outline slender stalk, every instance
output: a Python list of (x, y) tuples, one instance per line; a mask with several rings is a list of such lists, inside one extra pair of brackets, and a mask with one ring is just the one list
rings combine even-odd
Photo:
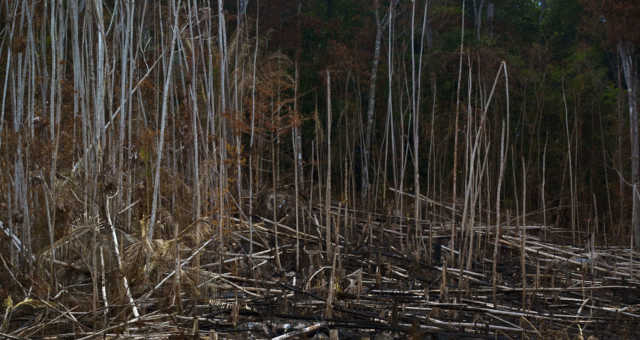
[(255, 46), (253, 59), (252, 96), (252, 101), (250, 134), (249, 157), (249, 216), (250, 234), (249, 257), (252, 258), (253, 254), (253, 236), (254, 232), (253, 219), (253, 204), (254, 200), (253, 169), (254, 166), (253, 161), (254, 147), (255, 125), (256, 95), (256, 81), (257, 59), (259, 44), (259, 8), (260, 10), (259, 0), (256, 0), (256, 25), (255, 27), (256, 31)]
[(620, 41), (617, 45), (618, 55), (620, 56), (622, 69), (627, 89), (631, 147), (631, 174), (632, 196), (632, 218), (631, 225), (633, 238), (632, 243), (636, 248), (640, 249), (640, 194), (638, 191), (640, 183), (640, 134), (638, 126), (638, 115), (637, 94), (640, 83), (638, 76), (638, 69), (637, 62), (634, 64), (634, 43), (627, 41)]
[(526, 164), (524, 158), (524, 156), (521, 157), (522, 169), (522, 202), (522, 222), (523, 226), (526, 226), (526, 217), (527, 213), (526, 206), (527, 195), (526, 168)]
[(575, 211), (576, 207), (575, 197), (573, 167), (573, 162), (571, 142), (571, 138), (569, 130), (569, 126), (568, 109), (566, 96), (564, 84), (564, 79), (562, 85), (562, 95), (564, 107), (565, 115), (565, 129), (567, 141), (567, 152), (569, 172), (569, 182), (571, 202), (571, 222), (572, 240), (575, 245), (576, 239), (576, 215)]
[(156, 220), (158, 205), (160, 186), (161, 165), (164, 146), (164, 139), (168, 107), (168, 101), (171, 79), (174, 55), (174, 50), (178, 34), (178, 13), (181, 6), (181, 0), (178, 0), (177, 7), (175, 1), (173, 0), (172, 4), (174, 11), (174, 23), (172, 27), (172, 36), (169, 56), (169, 61), (166, 73), (166, 77), (164, 83), (162, 101), (160, 128), (160, 133), (157, 152), (157, 156), (154, 180), (153, 199), (151, 217), (149, 223), (149, 229), (147, 235), (148, 240), (151, 242), (153, 239), (154, 228)]
[(505, 81), (506, 103), (506, 118), (503, 120), (501, 136), (500, 157), (500, 167), (497, 185), (496, 200), (496, 228), (492, 262), (492, 280), (493, 300), (496, 304), (497, 274), (497, 267), (499, 252), (499, 242), (501, 235), (501, 191), (506, 162), (506, 158), (508, 154), (509, 136), (509, 125), (510, 118), (508, 76), (507, 69), (505, 65)]
[[(380, 18), (379, 11), (379, 0), (374, 0), (374, 9), (376, 24), (376, 35), (374, 45), (374, 53), (369, 84), (369, 92), (367, 114), (367, 122), (365, 134), (365, 144), (363, 148), (364, 156), (364, 160), (362, 168), (362, 192), (363, 198), (367, 197), (369, 189), (369, 167), (371, 148), (371, 142), (373, 131), (374, 112), (375, 104), (376, 86), (377, 72), (380, 58), (381, 48), (381, 44), (383, 29), (383, 19)], [(393, 0), (390, 5), (393, 6)]]
[[(543, 151), (542, 166), (542, 177), (541, 194), (541, 198), (543, 217), (543, 225), (547, 227), (547, 220), (546, 199), (545, 195), (546, 189), (546, 160), (548, 141), (548, 136), (545, 140), (545, 143)], [(545, 241), (547, 238), (547, 228), (545, 228)]]
[(292, 146), (294, 158), (294, 178), (295, 200), (295, 207), (296, 241), (296, 272), (300, 272), (300, 240), (299, 227), (300, 223), (299, 216), (299, 171), (302, 170), (301, 166), (302, 156), (299, 149), (299, 127), (300, 121), (298, 110), (298, 85), (299, 81), (298, 64), (296, 61), (295, 65), (294, 96), (294, 126), (292, 130)]
[(106, 205), (107, 211), (106, 215), (110, 226), (111, 232), (114, 248), (114, 253), (115, 253), (119, 271), (122, 276), (123, 284), (130, 305), (132, 309), (133, 314), (136, 318), (140, 316), (138, 309), (130, 289), (129, 282), (126, 275), (123, 264), (122, 257), (119, 250), (120, 249), (119, 244), (118, 238), (116, 234), (116, 230), (113, 223), (112, 224), (111, 215), (109, 211), (109, 202), (112, 197), (107, 197), (107, 201)]
[[(414, 201), (414, 214), (416, 238), (418, 250), (422, 245), (422, 228), (420, 222), (421, 218), (420, 213), (420, 181), (419, 132), (419, 116), (421, 92), (422, 66), (424, 47), (424, 41), (427, 18), (428, 0), (424, 4), (422, 23), (422, 29), (420, 45), (420, 51), (418, 65), (417, 79), (416, 80), (414, 54), (412, 53), (412, 80), (414, 89), (412, 94), (414, 103), (413, 110), (414, 114), (413, 131), (414, 177), (414, 188), (416, 197)], [(412, 5), (412, 30), (413, 32), (413, 22), (415, 14), (415, 0)], [(413, 45), (414, 41), (412, 32), (412, 52), (414, 51)]]
[(279, 99), (280, 89), (278, 88), (276, 92), (278, 95), (276, 106), (277, 104), (278, 109), (272, 111), (271, 118), (271, 126), (273, 127), (271, 131), (271, 164), (272, 186), (272, 194), (271, 198), (272, 202), (272, 212), (275, 246), (275, 254), (276, 264), (278, 271), (282, 272), (282, 267), (279, 254), (278, 220), (277, 216), (280, 204), (278, 197), (277, 185), (278, 179), (278, 167), (277, 152), (279, 142), (278, 129), (279, 127), (276, 123), (275, 119), (276, 115), (279, 116), (280, 98)]
[[(197, 87), (196, 53), (197, 49), (192, 46), (191, 49), (191, 70), (189, 91), (191, 102), (192, 123), (193, 147), (193, 204), (193, 220), (198, 221), (201, 217), (201, 199), (199, 151), (198, 120), (199, 113), (198, 108), (198, 103), (196, 95)], [(197, 8), (194, 8), (189, 1), (187, 1), (189, 35), (192, 42), (196, 41), (194, 34), (194, 24), (193, 18), (198, 19)], [(199, 254), (194, 261), (194, 265), (196, 269), (195, 281), (196, 285), (200, 285), (200, 264), (201, 258)], [(176, 290), (176, 294), (178, 301), (178, 308), (181, 309), (180, 290), (180, 273), (177, 269), (176, 281), (177, 283)], [(200, 223), (197, 223), (195, 234), (196, 244), (201, 244), (201, 228)], [(179, 258), (179, 245), (176, 245), (177, 258)], [(178, 229), (176, 225), (176, 233)], [(165, 227), (170, 228), (170, 226)]]
[[(218, 249), (219, 261), (219, 272), (223, 272), (223, 259), (222, 252), (224, 248), (223, 226), (225, 198), (225, 188), (227, 184), (226, 167), (225, 163), (226, 159), (226, 131), (225, 120), (221, 118), (218, 123), (218, 150), (219, 162), (218, 167), (219, 171), (218, 176), (218, 229), (219, 245)], [(220, 57), (220, 67), (219, 71), (220, 77), (220, 112), (225, 115), (227, 110), (226, 101), (227, 94), (226, 73), (227, 75), (228, 54), (226, 36), (226, 27), (223, 4), (223, 0), (218, 0), (218, 45)]]
[[(333, 257), (332, 240), (330, 211), (331, 203), (331, 176), (332, 172), (331, 159), (331, 132), (332, 120), (331, 113), (332, 115), (331, 102), (331, 83), (330, 72), (327, 68), (326, 72), (327, 94), (327, 167), (325, 201), (325, 209), (326, 241), (327, 261), (331, 261)], [(336, 238), (336, 247), (338, 241)]]
[[(461, 28), (461, 38), (457, 86), (456, 95), (456, 109), (454, 131), (454, 143), (452, 179), (453, 183), (452, 192), (452, 204), (453, 212), (452, 219), (451, 238), (450, 243), (452, 249), (455, 249), (456, 227), (456, 216), (457, 194), (458, 150), (458, 136), (459, 124), (460, 102), (460, 93), (462, 70), (462, 61), (464, 50), (464, 26), (465, 0), (463, 0), (462, 3)], [(455, 257), (452, 257), (451, 267), (455, 267)]]

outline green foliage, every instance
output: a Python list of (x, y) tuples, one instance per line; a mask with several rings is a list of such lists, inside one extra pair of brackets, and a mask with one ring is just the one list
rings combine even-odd
[(575, 45), (578, 34), (578, 29), (582, 19), (583, 9), (578, 0), (553, 0), (548, 2), (548, 8), (544, 10), (542, 18), (541, 27), (544, 39), (549, 45), (554, 52), (554, 56), (558, 59), (564, 58), (570, 51), (570, 47)]
[(508, 39), (506, 43), (510, 45), (523, 41), (531, 42), (539, 40), (540, 24), (540, 18), (541, 14), (544, 10), (533, 1), (509, 0), (495, 1), (497, 33), (504, 39)]

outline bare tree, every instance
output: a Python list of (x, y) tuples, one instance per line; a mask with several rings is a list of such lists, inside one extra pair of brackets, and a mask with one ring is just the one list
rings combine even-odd
[(164, 138), (168, 107), (168, 101), (174, 55), (174, 49), (179, 32), (178, 31), (178, 13), (181, 7), (181, 0), (179, 0), (176, 6), (175, 2), (173, 2), (174, 18), (174, 23), (172, 27), (172, 38), (169, 53), (169, 62), (167, 67), (163, 90), (160, 127), (160, 134), (158, 144), (157, 158), (154, 181), (154, 190), (151, 217), (149, 223), (149, 228), (147, 238), (149, 241), (153, 240), (153, 236), (159, 198), (161, 165), (164, 145)]
[[(331, 84), (330, 71), (326, 69), (327, 103), (327, 173), (326, 182), (325, 205), (326, 244), (327, 258), (328, 262), (332, 261), (333, 250), (331, 248), (332, 239), (331, 234), (331, 219), (330, 215), (331, 195), (331, 176), (332, 172), (331, 161), (331, 127), (332, 123), (331, 96)], [(338, 242), (337, 238), (335, 242)]]
[(475, 31), (476, 35), (476, 39), (480, 39), (480, 35), (482, 24), (482, 14), (485, 3), (485, 1), (483, 0), (473, 0), (474, 22)]
[(637, 65), (633, 63), (635, 60), (634, 49), (635, 47), (633, 43), (626, 41), (620, 41), (617, 45), (618, 54), (622, 62), (622, 68), (627, 89), (631, 144), (631, 168), (632, 172), (631, 176), (632, 192), (632, 227), (634, 235), (634, 244), (636, 248), (640, 248), (640, 194), (638, 186), (640, 183), (640, 153), (637, 104), (637, 90), (639, 82), (637, 72)]
[[(362, 181), (362, 196), (365, 197), (368, 195), (370, 176), (369, 178), (369, 173), (371, 149), (371, 140), (373, 132), (373, 126), (375, 106), (376, 88), (377, 72), (380, 59), (382, 36), (384, 27), (386, 26), (386, 22), (390, 18), (386, 15), (381, 18), (379, 11), (380, 5), (379, 0), (374, 0), (374, 9), (376, 24), (376, 34), (374, 46), (374, 54), (371, 69), (371, 74), (369, 84), (369, 93), (367, 111), (367, 120), (365, 134), (365, 144), (363, 148)], [(392, 0), (388, 6), (394, 6), (398, 0)]]

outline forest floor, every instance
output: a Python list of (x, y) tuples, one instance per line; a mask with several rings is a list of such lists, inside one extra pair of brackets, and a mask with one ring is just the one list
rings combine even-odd
[[(420, 221), (424, 232), (417, 243), (413, 219), (366, 214), (335, 207), (330, 211), (335, 229), (329, 257), (326, 251), (326, 229), (318, 222), (325, 210), (309, 212), (298, 232), (286, 217), (276, 230), (268, 218), (254, 217), (251, 222), (227, 217), (221, 245), (216, 222), (205, 218), (179, 231), (160, 233), (151, 243), (139, 241), (144, 238), (112, 227), (105, 221), (96, 220), (92, 225), (78, 225), (55, 245), (58, 261), (50, 262), (50, 250), (34, 259), (39, 269), (30, 274), (16, 272), (3, 256), (1, 289), (5, 300), (0, 336), (9, 339), (116, 339), (379, 339), (634, 339), (640, 326), (640, 255), (622, 247), (601, 248), (589, 241), (586, 247), (569, 246), (567, 230), (543, 226), (503, 226), (499, 243), (495, 280), (493, 273), (494, 226), (474, 226), (472, 254), (463, 254), (451, 249), (451, 225)], [(43, 276), (51, 267), (56, 274), (55, 278)], [(248, 257), (251, 238), (254, 254)], [(95, 229), (96, 242), (90, 242)]]

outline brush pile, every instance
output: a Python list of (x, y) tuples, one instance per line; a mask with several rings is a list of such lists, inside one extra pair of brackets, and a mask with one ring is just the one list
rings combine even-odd
[[(640, 255), (624, 248), (599, 248), (591, 239), (583, 249), (544, 241), (561, 239), (566, 230), (540, 226), (503, 226), (497, 254), (496, 275), (492, 275), (495, 227), (474, 226), (473, 257), (460, 261), (459, 249), (451, 249), (451, 225), (422, 222), (423, 236), (415, 236), (413, 219), (381, 216), (334, 207), (330, 211), (333, 238), (328, 254), (325, 248), (324, 208), (307, 210), (298, 227), (255, 216), (251, 219), (223, 218), (223, 240), (219, 238), (218, 220), (203, 218), (190, 226), (170, 228), (149, 243), (144, 235), (129, 234), (95, 218), (90, 225), (75, 225), (71, 233), (55, 244), (55, 262), (50, 248), (34, 260), (39, 269), (33, 273), (18, 273), (3, 259), (3, 273), (12, 279), (1, 283), (0, 288), (10, 297), (5, 300), (0, 336), (10, 339), (96, 338), (185, 339), (311, 338), (368, 339), (516, 338), (599, 339), (635, 337), (640, 318)], [(94, 266), (86, 255), (95, 244), (100, 264)], [(4, 235), (12, 235), (5, 226)], [(254, 252), (249, 255), (250, 241)]]

